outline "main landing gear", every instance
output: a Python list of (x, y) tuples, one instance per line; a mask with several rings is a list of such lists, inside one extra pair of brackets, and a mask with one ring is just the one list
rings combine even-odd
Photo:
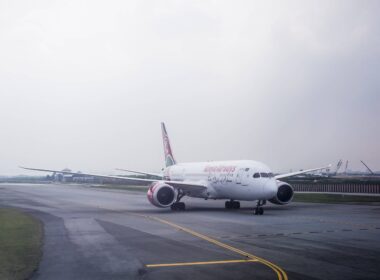
[(171, 205), (171, 210), (176, 211), (184, 211), (186, 207), (185, 208), (185, 203), (179, 201), (186, 195), (180, 190), (179, 189), (176, 201)]
[(176, 202), (171, 205), (171, 210), (176, 211), (181, 211), (185, 210), (185, 203), (181, 202)]
[(225, 208), (228, 209), (239, 209), (240, 207), (240, 203), (239, 201), (229, 200), (231, 201), (226, 201), (225, 204)]
[(263, 207), (260, 207), (266, 204), (266, 200), (258, 200), (257, 203), (257, 205), (255, 209), (254, 210), (254, 215), (263, 215), (264, 211)]

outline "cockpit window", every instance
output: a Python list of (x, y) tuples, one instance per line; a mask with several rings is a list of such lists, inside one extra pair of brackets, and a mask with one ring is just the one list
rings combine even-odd
[(260, 174), (258, 173), (254, 173), (253, 178), (260, 178)]
[(272, 173), (268, 173), (269, 178), (273, 178), (274, 176), (274, 174)]
[(245, 171), (249, 171), (249, 168), (245, 168)]
[(260, 173), (261, 175), (261, 177), (268, 177), (268, 173)]

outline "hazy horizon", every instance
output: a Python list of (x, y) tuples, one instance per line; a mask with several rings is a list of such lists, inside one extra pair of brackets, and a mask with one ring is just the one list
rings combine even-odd
[(20, 169), (18, 165), (61, 170), (67, 167), (76, 171), (115, 173), (114, 168), (125, 168), (157, 172), (164, 166), (160, 122), (165, 121), (176, 159), (180, 162), (239, 159), (261, 160), (276, 172), (318, 167), (332, 163), (334, 168), (339, 159), (350, 161), (348, 169), (365, 170), (359, 160), (365, 161), (372, 170), (380, 170), (379, 127), (380, 113), (380, 1), (374, 1), (164, 1), (70, 1), (56, 2), (43, 0), (10, 2), (0, 0), (0, 95), (1, 99), (0, 126), (2, 134), (0, 150), (0, 175), (33, 174)]

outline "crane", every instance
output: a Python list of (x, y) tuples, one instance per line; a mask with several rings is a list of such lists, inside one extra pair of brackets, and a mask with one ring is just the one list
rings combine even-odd
[(373, 176), (374, 174), (374, 172), (364, 163), (365, 162), (361, 160), (362, 163)]
[(347, 175), (348, 163), (350, 162), (347, 160), (346, 162), (345, 169), (344, 173)]

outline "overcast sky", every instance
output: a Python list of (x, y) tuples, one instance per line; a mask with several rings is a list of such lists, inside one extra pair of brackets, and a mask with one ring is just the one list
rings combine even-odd
[(264, 162), (276, 172), (316, 167), (330, 163), (336, 164), (339, 159), (349, 160), (351, 169), (363, 169), (359, 160), (363, 160), (373, 169), (380, 171), (380, 1), (205, 1), (139, 1), (112, 0), (104, 1), (0, 0), (0, 174), (21, 174), (17, 165), (111, 173), (116, 167), (158, 172), (164, 165), (160, 123), (165, 120), (177, 162), (237, 159), (252, 159)]

